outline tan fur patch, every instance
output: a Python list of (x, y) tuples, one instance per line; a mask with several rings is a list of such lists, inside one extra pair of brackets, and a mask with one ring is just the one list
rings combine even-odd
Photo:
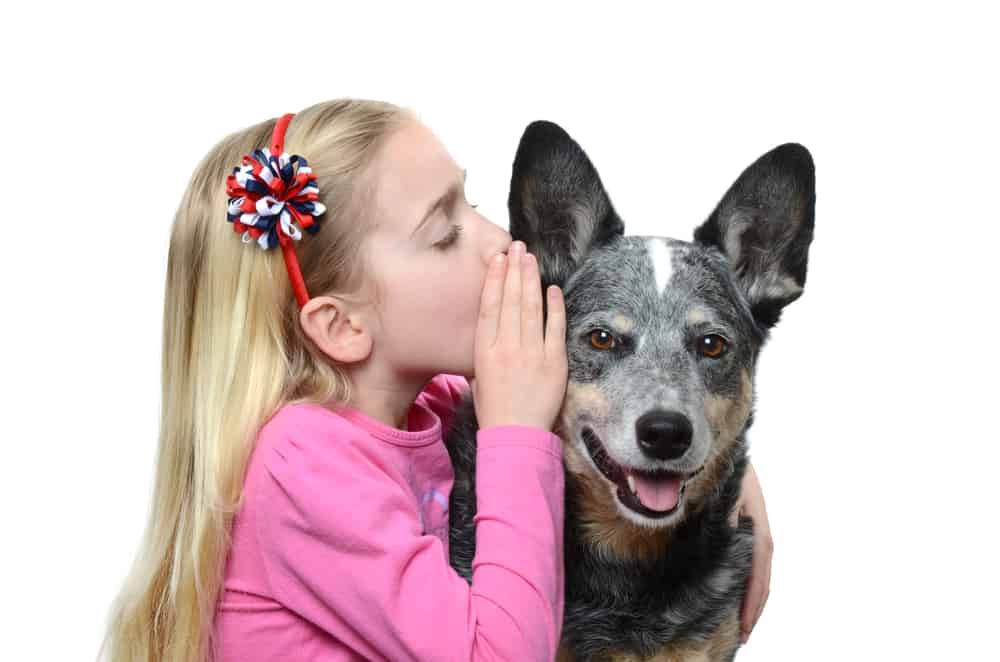
[(687, 318), (687, 322), (692, 325), (700, 323), (706, 321), (707, 317), (704, 310), (697, 308), (692, 308), (688, 313)]
[(620, 314), (614, 317), (611, 322), (614, 331), (620, 334), (626, 334), (631, 332), (635, 326), (635, 321)]
[(709, 640), (708, 659), (713, 661), (726, 659), (731, 652), (739, 645), (740, 631), (740, 609), (738, 608), (733, 610), (729, 617), (722, 623), (718, 629)]
[(571, 382), (566, 385), (566, 396), (563, 400), (563, 405), (553, 431), (563, 442), (563, 463), (570, 474), (584, 474), (591, 471), (587, 458), (581, 456), (577, 449), (575, 436), (579, 427), (578, 421), (582, 415), (585, 419), (592, 421), (596, 424), (606, 419), (610, 405), (602, 390), (591, 384), (579, 384)]
[(579, 514), (586, 535), (591, 543), (595, 545), (598, 551), (609, 556), (630, 560), (650, 561), (658, 557), (670, 542), (673, 529), (669, 527), (652, 529), (640, 526), (622, 517), (615, 504), (615, 497), (604, 478), (590, 473), (576, 476), (581, 485), (580, 493)]
[(610, 411), (610, 403), (607, 399), (605, 392), (593, 384), (584, 384), (569, 382), (560, 416), (561, 423), (567, 427), (573, 424), (584, 413), (586, 418), (597, 423), (605, 421)]
[(576, 449), (576, 441), (574, 435), (578, 435), (579, 423), (580, 418), (592, 421), (599, 426), (608, 416), (610, 405), (603, 391), (593, 385), (569, 382), (561, 411), (553, 431), (564, 441), (564, 461), (566, 468), (570, 473), (579, 474), (591, 471), (586, 458), (582, 457)]
[(752, 386), (751, 375), (745, 370), (741, 370), (741, 390), (736, 398), (726, 398), (715, 396), (708, 396), (705, 405), (705, 413), (716, 440), (711, 453), (705, 464), (704, 470), (689, 482), (685, 491), (685, 499), (694, 510), (698, 509), (699, 504), (703, 504), (711, 497), (711, 491), (719, 487), (722, 475), (731, 459), (737, 436), (743, 428), (750, 411), (752, 400)]
[(563, 645), (560, 645), (557, 651), (557, 654), (555, 662), (575, 662), (575, 657), (569, 649)]

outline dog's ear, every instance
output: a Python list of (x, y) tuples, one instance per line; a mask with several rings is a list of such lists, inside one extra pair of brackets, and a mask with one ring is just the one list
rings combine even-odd
[(795, 143), (786, 143), (771, 150), (745, 169), (721, 200), (712, 214), (694, 233), (694, 241), (718, 247), (726, 256), (759, 324), (768, 329), (776, 324), (784, 307), (802, 295), (806, 277), (808, 249), (813, 236), (815, 199), (815, 172), (812, 158), (807, 148)]
[(558, 125), (545, 121), (536, 121), (527, 126), (521, 139), (513, 165), (508, 205), (512, 239), (524, 241), (528, 251), (537, 256), (543, 289), (552, 283), (562, 287), (587, 253), (593, 248), (623, 234), (624, 226), (614, 209), (596, 170), (582, 148)]

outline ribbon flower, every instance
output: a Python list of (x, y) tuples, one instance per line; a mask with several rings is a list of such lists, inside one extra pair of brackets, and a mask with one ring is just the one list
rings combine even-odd
[(226, 181), (226, 190), (228, 197), (227, 220), (233, 224), (234, 231), (242, 234), (245, 243), (255, 240), (262, 249), (269, 250), (279, 244), (283, 247), (301, 238), (300, 226), (314, 236), (319, 228), (319, 216), (325, 212), (325, 206), (319, 202), (319, 190), (315, 176), (304, 157), (284, 153), (276, 157), (268, 148), (254, 150), (251, 156), (244, 156), (241, 165), (236, 167)]

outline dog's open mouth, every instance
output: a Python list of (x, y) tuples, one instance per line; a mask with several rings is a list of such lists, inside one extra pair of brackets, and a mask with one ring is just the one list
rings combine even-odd
[(677, 511), (688, 480), (699, 473), (703, 467), (690, 474), (666, 471), (646, 471), (620, 465), (612, 460), (605, 451), (602, 443), (590, 428), (585, 427), (582, 431), (582, 436), (587, 449), (595, 463), (606, 478), (618, 486), (617, 496), (624, 506), (644, 516), (655, 519), (666, 517)]

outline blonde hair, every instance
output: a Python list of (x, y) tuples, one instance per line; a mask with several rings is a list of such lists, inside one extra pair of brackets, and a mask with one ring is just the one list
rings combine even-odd
[[(350, 400), (350, 384), (345, 374), (305, 336), (280, 249), (263, 251), (254, 243), (244, 243), (226, 220), (225, 178), (247, 153), (269, 145), (276, 118), (229, 135), (213, 147), (197, 167), (182, 198), (171, 232), (164, 304), (161, 419), (152, 504), (143, 538), (123, 587), (111, 607), (108, 628), (97, 658), (107, 649), (111, 662), (201, 661), (210, 659), (212, 626), (230, 544), (232, 518), (240, 506), (244, 476), (258, 430), (284, 403)], [(413, 114), (389, 103), (343, 99), (316, 104), (296, 114), (286, 132), (285, 151), (304, 156), (317, 176), (321, 201), (327, 208), (316, 236), (305, 232), (295, 247), (308, 293), (356, 293), (368, 274), (361, 246), (370, 223), (363, 222), (365, 202), (371, 191), (365, 180), (368, 167), (385, 138)]]

